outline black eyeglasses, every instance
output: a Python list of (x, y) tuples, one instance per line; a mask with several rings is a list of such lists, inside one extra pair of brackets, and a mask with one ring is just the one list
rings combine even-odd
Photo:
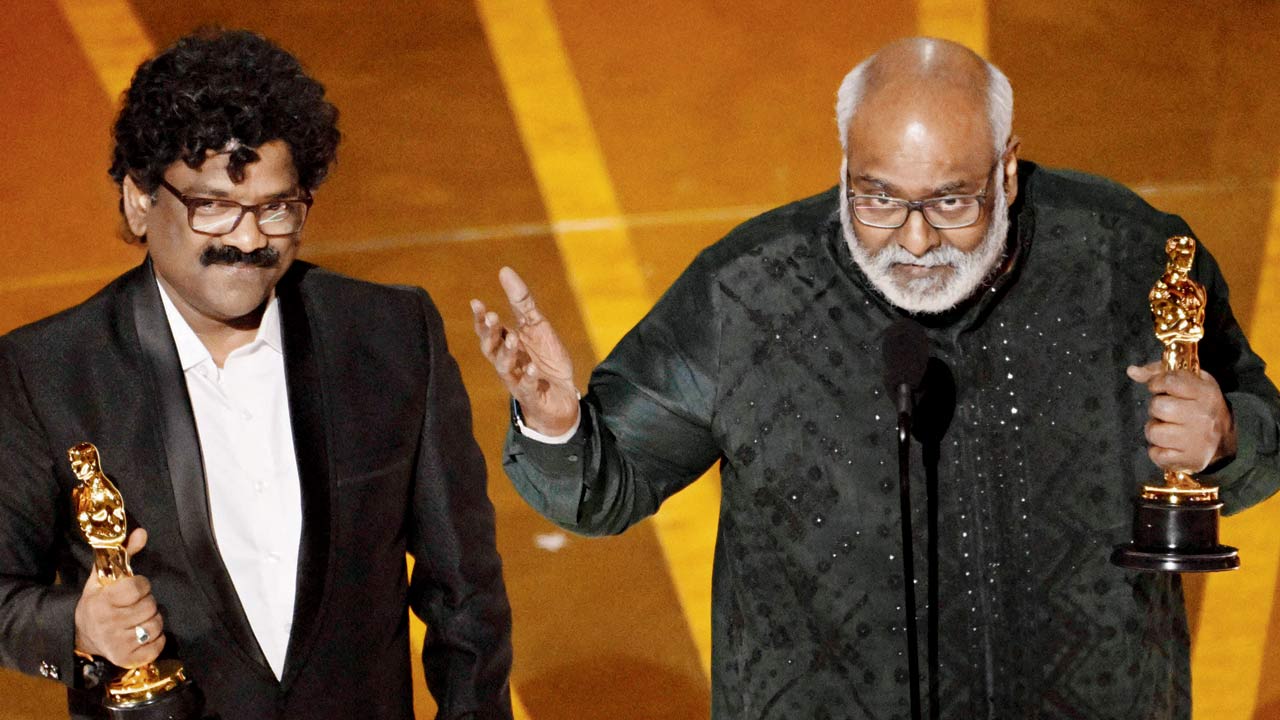
[[(926, 221), (935, 229), (957, 229), (974, 225), (981, 217), (988, 191), (988, 188), (977, 194), (967, 195), (952, 195), (913, 201), (890, 197), (886, 195), (850, 195), (848, 199), (853, 214), (862, 224), (883, 229), (895, 229), (904, 225), (913, 210), (919, 210)], [(988, 180), (997, 166), (987, 173)]]
[(300, 198), (279, 199), (253, 205), (244, 205), (231, 200), (187, 196), (162, 178), (158, 183), (186, 206), (189, 225), (192, 230), (203, 235), (220, 236), (232, 232), (237, 228), (246, 213), (253, 212), (259, 231), (268, 236), (283, 236), (298, 233), (302, 228), (313, 200), (309, 193)]

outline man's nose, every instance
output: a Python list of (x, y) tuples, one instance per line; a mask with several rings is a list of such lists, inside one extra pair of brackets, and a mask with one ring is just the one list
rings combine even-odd
[(937, 230), (928, 223), (920, 209), (912, 208), (909, 212), (906, 221), (898, 231), (896, 240), (901, 247), (916, 257), (921, 257), (941, 244), (941, 239)]
[(230, 232), (222, 236), (221, 240), (224, 244), (233, 246), (246, 253), (266, 247), (271, 239), (261, 231), (258, 225), (256, 211), (248, 209), (242, 217), (238, 225)]

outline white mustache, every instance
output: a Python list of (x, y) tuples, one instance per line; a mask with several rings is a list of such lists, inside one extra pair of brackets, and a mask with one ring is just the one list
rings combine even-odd
[(926, 253), (922, 256), (916, 256), (898, 245), (893, 244), (888, 246), (872, 257), (873, 261), (878, 267), (887, 268), (893, 265), (903, 264), (930, 267), (946, 266), (955, 267), (964, 260), (964, 254), (955, 248), (950, 246), (936, 248)]

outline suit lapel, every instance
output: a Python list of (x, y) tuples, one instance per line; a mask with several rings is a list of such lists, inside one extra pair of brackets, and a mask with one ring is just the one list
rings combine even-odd
[(207, 496), (203, 460), (185, 379), (149, 261), (135, 275), (127, 293), (131, 300), (133, 318), (143, 357), (155, 397), (158, 424), (163, 444), (163, 453), (176, 506), (178, 523), (191, 567), (200, 575), (196, 583), (207, 597), (217, 617), (250, 660), (274, 677), (252, 630), (214, 540)]
[(313, 644), (316, 620), (325, 597), (332, 527), (330, 454), (320, 347), (316, 341), (310, 316), (314, 311), (307, 303), (300, 282), (309, 266), (297, 262), (276, 288), (279, 301), (291, 423), (301, 487), (302, 509), (302, 536), (300, 540), (293, 621), (282, 682), (286, 687), (297, 674)]

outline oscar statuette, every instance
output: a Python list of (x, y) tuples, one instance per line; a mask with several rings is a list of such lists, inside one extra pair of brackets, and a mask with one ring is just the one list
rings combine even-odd
[[(68, 456), (79, 483), (72, 492), (76, 523), (82, 535), (94, 550), (96, 578), (104, 585), (133, 575), (125, 548), (127, 530), (123, 499), (117, 488), (103, 473), (97, 448), (91, 443), (80, 443), (68, 450)], [(125, 671), (121, 676), (107, 683), (103, 705), (110, 720), (198, 720), (203, 704), (200, 693), (185, 676), (182, 662), (175, 659), (164, 659)]]
[[(1201, 485), (1188, 471), (1165, 470), (1163, 486), (1145, 485), (1135, 504), (1134, 540), (1129, 544), (1117, 546), (1111, 557), (1112, 563), (1129, 569), (1169, 572), (1209, 572), (1236, 569), (1239, 565), (1238, 549), (1218, 544), (1220, 502), (1217, 487)], [(1176, 235), (1167, 241), (1168, 260), (1164, 274), (1150, 291), (1149, 298), (1157, 339), (1163, 344), (1162, 363), (1166, 370), (1200, 371), (1197, 342), (1203, 337), (1206, 296), (1204, 287), (1189, 277), (1196, 246), (1195, 239)]]

